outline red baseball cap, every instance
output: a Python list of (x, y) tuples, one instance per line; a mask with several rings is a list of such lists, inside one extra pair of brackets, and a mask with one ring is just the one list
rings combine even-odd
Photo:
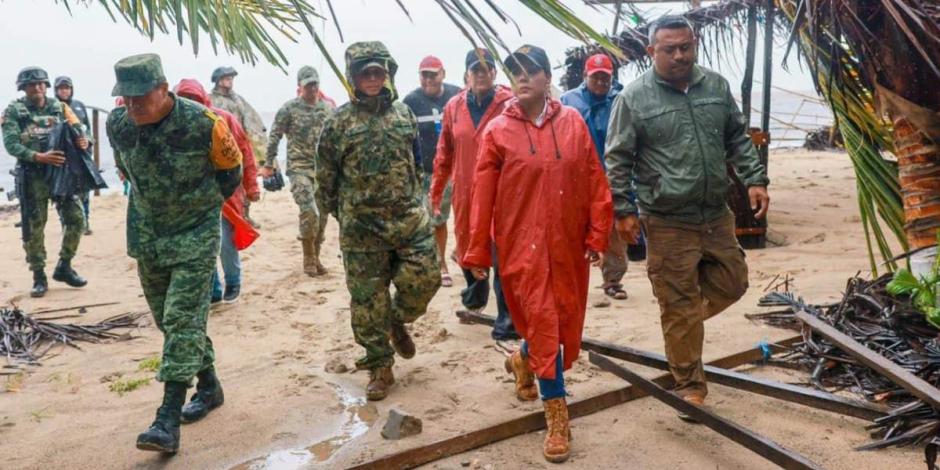
[(612, 75), (613, 73), (613, 65), (611, 60), (607, 55), (601, 54), (596, 54), (587, 58), (585, 65), (585, 70), (588, 76), (590, 76), (598, 72), (603, 72)]
[(420, 63), (419, 68), (419, 72), (423, 72), (427, 71), (434, 72), (439, 72), (443, 70), (443, 64), (441, 60), (433, 55), (429, 55), (423, 59)]

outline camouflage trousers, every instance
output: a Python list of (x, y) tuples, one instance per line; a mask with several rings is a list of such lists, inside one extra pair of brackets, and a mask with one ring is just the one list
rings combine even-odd
[(159, 266), (156, 262), (138, 260), (138, 272), (143, 290), (157, 326), (164, 335), (164, 341), (161, 365), (156, 379), (164, 382), (171, 381), (190, 383), (193, 376), (213, 365), (215, 356), (211, 340), (206, 334), (212, 276), (215, 271), (215, 257), (207, 259), (193, 260), (170, 266)]
[[(343, 252), (347, 286), (351, 296), (351, 322), (356, 342), (366, 350), (366, 355), (355, 362), (359, 369), (373, 369), (392, 365), (394, 361), (394, 351), (389, 342), (389, 330), (392, 322), (411, 323), (425, 313), (429, 303), (441, 285), (437, 248), (429, 232), (421, 242), (408, 247), (391, 251), (367, 252)], [(390, 293), (390, 284), (394, 284), (396, 292), (393, 299)]]
[(317, 247), (322, 244), (328, 219), (329, 213), (315, 197), (317, 187), (314, 175), (292, 172), (288, 175), (291, 185), (291, 192), (294, 199), (299, 208), (299, 236), (300, 240), (314, 239)]
[[(31, 232), (29, 239), (23, 242), (27, 262), (31, 271), (42, 271), (45, 266), (46, 256), (44, 230), (48, 219), (48, 208), (50, 200), (50, 189), (42, 178), (34, 177), (29, 182), (32, 210), (28, 219)], [(63, 229), (59, 258), (65, 260), (71, 260), (75, 255), (85, 228), (85, 218), (83, 208), (79, 196), (74, 197), (54, 203)]]

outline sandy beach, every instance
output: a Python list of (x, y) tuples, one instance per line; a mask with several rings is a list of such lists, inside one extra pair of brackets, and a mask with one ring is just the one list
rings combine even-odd
[[(335, 219), (330, 221), (323, 260), (332, 273), (316, 280), (301, 273), (301, 244), (296, 240), (297, 210), (288, 191), (279, 191), (252, 206), (252, 216), (263, 225), (261, 240), (242, 254), (244, 276), (240, 302), (212, 310), (209, 326), (227, 402), (203, 421), (183, 427), (181, 452), (172, 459), (134, 449), (135, 437), (150, 424), (163, 391), (155, 380), (123, 395), (112, 391), (112, 383), (154, 376), (140, 365), (161, 353), (162, 337), (148, 320), (131, 341), (57, 349), (25, 374), (0, 378), (0, 467), (11, 469), (87, 468), (112, 469), (340, 468), (541, 410), (541, 404), (518, 402), (487, 327), (460, 324), (455, 317), (462, 283), (457, 266), (451, 264), (456, 286), (439, 290), (427, 314), (412, 327), (419, 355), (394, 365), (398, 384), (385, 401), (365, 403), (366, 372), (352, 372), (361, 348), (353, 342)], [(775, 275), (792, 277), (792, 288), (812, 303), (839, 299), (847, 278), (870, 268), (855, 198), (855, 179), (847, 155), (778, 149), (770, 155), (771, 248), (748, 252), (751, 288), (744, 299), (706, 325), (705, 359), (723, 356), (793, 334), (747, 321), (744, 313), (760, 311), (756, 302)], [(771, 468), (771, 463), (704, 427), (680, 422), (672, 409), (649, 397), (572, 421), (572, 459), (559, 467), (542, 460), (540, 432), (522, 436), (430, 464), (424, 468), (456, 469), (468, 462), (495, 469), (539, 468), (724, 469)], [(73, 266), (90, 282), (83, 290), (53, 282), (45, 299), (28, 297), (31, 280), (20, 244), (17, 213), (0, 213), (1, 302), (17, 304), (26, 311), (117, 301), (62, 322), (93, 323), (116, 314), (146, 310), (133, 259), (125, 254), (124, 196), (113, 194), (93, 199), (92, 222), (94, 234), (83, 239)], [(924, 454), (919, 447), (856, 453), (853, 447), (869, 442), (865, 422), (712, 384), (708, 405), (717, 413), (762, 434), (830, 469), (921, 468)], [(631, 298), (606, 304), (601, 288), (590, 289), (585, 336), (657, 352), (663, 352), (658, 310), (642, 262), (631, 265), (624, 284)], [(624, 386), (622, 381), (588, 363), (586, 352), (566, 377), (571, 401)], [(379, 435), (391, 407), (398, 407), (423, 419), (423, 433), (397, 441), (387, 441)], [(61, 236), (57, 218), (52, 214), (45, 235), (51, 273)], [(753, 374), (798, 383), (806, 374), (780, 369), (743, 368)], [(592, 287), (600, 285), (600, 272), (592, 270)], [(632, 365), (647, 377), (660, 372)], [(491, 301), (486, 313), (495, 314), (495, 302)]]

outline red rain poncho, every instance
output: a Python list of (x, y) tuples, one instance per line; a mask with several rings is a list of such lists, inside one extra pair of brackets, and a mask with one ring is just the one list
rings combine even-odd
[(213, 107), (209, 96), (198, 80), (192, 79), (184, 79), (173, 89), (177, 94), (202, 104), (224, 119), (230, 130), (243, 156), (242, 165), (243, 170), (242, 185), (225, 202), (222, 209), (222, 216), (233, 225), (233, 242), (237, 250), (243, 250), (252, 244), (260, 235), (244, 218), (244, 207), (246, 196), (260, 194), (260, 189), (257, 182), (257, 168), (250, 140), (235, 116), (224, 110)]
[(585, 315), (590, 267), (585, 257), (586, 249), (602, 254), (606, 249), (613, 216), (610, 190), (587, 127), (579, 113), (551, 98), (547, 104), (545, 121), (538, 127), (526, 117), (518, 102), (514, 101), (489, 125), (483, 136), (478, 157), (472, 194), (469, 249), (463, 258), (464, 266), (485, 268), (491, 265), (491, 226), (494, 234), (502, 285), (515, 328), (528, 342), (529, 363), (539, 377), (553, 379), (559, 344), (564, 345), (564, 369), (568, 369), (578, 357)]
[(432, 184), (430, 189), (431, 207), (439, 209), (448, 180), (453, 180), (452, 201), (457, 258), (460, 261), (468, 248), (470, 237), (470, 198), (479, 144), (484, 131), (488, 123), (502, 112), (506, 102), (513, 97), (511, 90), (503, 86), (497, 86), (493, 100), (476, 128), (475, 128), (467, 106), (467, 98), (468, 90), (463, 90), (446, 104), (444, 109), (442, 127), (434, 159)]

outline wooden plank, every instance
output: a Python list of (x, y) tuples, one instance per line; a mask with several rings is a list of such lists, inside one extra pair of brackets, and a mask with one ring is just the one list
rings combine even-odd
[(879, 354), (871, 350), (808, 312), (800, 311), (795, 314), (800, 321), (844, 351), (864, 364), (888, 378), (893, 382), (930, 405), (935, 409), (940, 409), (940, 390)]
[[(409, 469), (527, 433), (545, 429), (544, 415), (541, 411), (526, 415), (463, 434), (439, 440), (429, 444), (400, 452), (349, 467), (356, 470), (377, 469)], [(574, 419), (592, 414), (649, 395), (639, 387), (631, 385), (573, 402), (568, 404), (569, 418)], [(761, 360), (764, 354), (762, 348), (754, 348), (711, 361), (709, 365), (724, 368), (731, 368)], [(657, 384), (668, 388), (675, 385), (671, 374), (665, 374), (651, 380)]]
[[(709, 381), (722, 385), (823, 410), (863, 419), (872, 420), (884, 416), (888, 411), (886, 407), (876, 404), (835, 395), (815, 389), (782, 383), (749, 375), (713, 366), (705, 365), (704, 370)], [(663, 355), (618, 345), (593, 340), (592, 352), (662, 370), (669, 370), (667, 359)]]
[(785, 469), (791, 470), (822, 469), (819, 465), (763, 436), (705, 409), (687, 402), (677, 395), (664, 389), (659, 385), (615, 363), (610, 359), (599, 354), (591, 352), (589, 358), (590, 362), (637, 386), (657, 399), (677, 410), (688, 415), (700, 423)]

